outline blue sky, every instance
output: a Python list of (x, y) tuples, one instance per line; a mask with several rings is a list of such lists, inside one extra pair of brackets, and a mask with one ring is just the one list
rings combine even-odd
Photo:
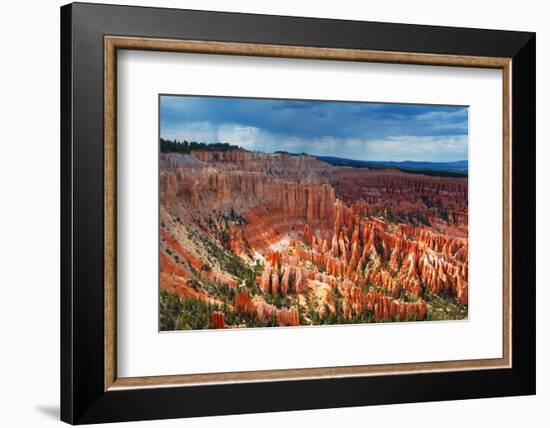
[(207, 143), (220, 142), (234, 144), (250, 150), (271, 152), (280, 150), (297, 153), (305, 152), (311, 154), (365, 160), (407, 161), (452, 161), (468, 159), (468, 111), (466, 107), (400, 104), (365, 103), (242, 98), (186, 96), (164, 96), (160, 97), (160, 132), (162, 138), (203, 142)]

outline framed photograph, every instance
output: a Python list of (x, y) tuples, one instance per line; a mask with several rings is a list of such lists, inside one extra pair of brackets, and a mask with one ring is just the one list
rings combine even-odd
[(62, 194), (61, 371), (61, 419), (76, 424), (535, 394), (535, 37), (533, 33), (75, 3), (61, 8), (61, 190)]

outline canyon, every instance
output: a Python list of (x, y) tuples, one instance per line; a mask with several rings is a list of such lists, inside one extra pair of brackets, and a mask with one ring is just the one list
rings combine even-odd
[(429, 321), (468, 318), (468, 177), (444, 177), (403, 172), (392, 169), (358, 168), (332, 165), (308, 154), (267, 153), (238, 150), (199, 150), (188, 153), (160, 153), (160, 277), (161, 299), (176, 295), (190, 314), (174, 312), (175, 319), (164, 329), (304, 326), (405, 321)]

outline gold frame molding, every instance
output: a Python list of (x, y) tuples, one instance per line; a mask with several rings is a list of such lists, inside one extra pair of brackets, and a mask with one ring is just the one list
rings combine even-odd
[[(511, 156), (511, 58), (487, 57), (390, 52), (362, 50), (204, 41), (105, 36), (104, 41), (104, 330), (104, 390), (151, 387), (186, 386), (209, 384), (317, 378), (351, 377), (375, 375), (507, 368), (511, 367), (511, 208), (511, 185), (512, 181)], [(117, 49), (271, 57), (426, 65), (433, 65), (501, 69), (503, 84), (503, 295), (503, 347), (502, 358), (412, 363), (256, 371), (117, 378), (116, 357), (116, 184), (116, 117)]]

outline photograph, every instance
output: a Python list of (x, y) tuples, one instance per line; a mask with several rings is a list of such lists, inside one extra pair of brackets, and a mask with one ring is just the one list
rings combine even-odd
[[(432, 4), (349, 3), (320, 2), (314, 11), (296, 1), (272, 5), (234, 0), (230, 3), (144, 4), (74, 3), (21, 8), (21, 19), (8, 19), (8, 31), (23, 39), (5, 46), (16, 53), (7, 90), (13, 92), (6, 160), (13, 170), (4, 181), (16, 197), (14, 218), (3, 222), (14, 243), (8, 252), (7, 319), (18, 326), (7, 330), (14, 339), (15, 359), (54, 347), (27, 367), (8, 361), (8, 390), (17, 390), (25, 400), (8, 407), (7, 426), (75, 425), (119, 422), (181, 425), (180, 417), (191, 423), (260, 426), (332, 426), (358, 420), (387, 424), (389, 408), (396, 425), (419, 426), (444, 421), (448, 425), (474, 425), (487, 414), (503, 427), (524, 424), (525, 415), (543, 416), (540, 383), (549, 379), (536, 363), (540, 358), (540, 305), (547, 301), (538, 274), (537, 246), (548, 241), (535, 220), (546, 225), (539, 176), (548, 172), (537, 125), (540, 84), (540, 46), (548, 35), (542, 16), (521, 4), (495, 13), (495, 7), (456, 7), (450, 14)], [(40, 274), (29, 310), (21, 311), (21, 274), (31, 267)], [(39, 128), (41, 137), (17, 145), (23, 134)], [(29, 395), (20, 374), (36, 379)], [(39, 32), (20, 31), (21, 23), (29, 21)], [(39, 113), (30, 121), (28, 99)], [(46, 287), (48, 271), (58, 290)]]
[(367, 323), (454, 320), (468, 320), (468, 106), (458, 106), (312, 100), (297, 100), (160, 94), (159, 99), (159, 331), (292, 326), (322, 326)]

